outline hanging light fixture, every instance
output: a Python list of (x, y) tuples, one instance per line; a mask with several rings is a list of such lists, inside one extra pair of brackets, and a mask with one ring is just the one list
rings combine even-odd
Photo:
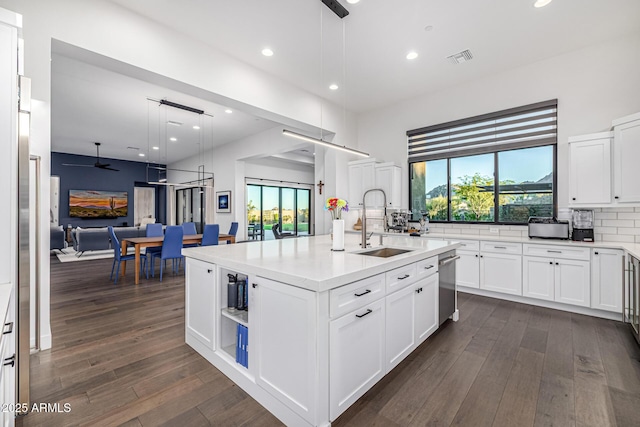
[[(320, 120), (320, 138), (316, 138), (285, 129), (282, 131), (284, 135), (327, 147), (364, 157), (370, 157), (369, 153), (361, 151), (342, 145), (334, 144), (323, 139), (322, 116), (323, 105), (321, 96), (321, 103), (320, 107), (321, 111)], [(346, 128), (346, 74), (345, 39), (344, 20), (343, 22), (343, 95), (343, 108), (344, 124)], [(334, 0), (320, 0), (341, 19), (344, 19), (349, 13), (338, 1)], [(320, 45), (321, 81), (323, 70), (323, 44), (322, 11), (321, 9), (320, 34)]]

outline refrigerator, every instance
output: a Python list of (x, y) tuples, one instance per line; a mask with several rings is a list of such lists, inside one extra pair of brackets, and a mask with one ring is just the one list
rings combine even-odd
[(2, 412), (1, 417), (3, 426), (14, 426), (14, 416), (25, 415), (31, 405), (29, 391), (30, 326), (31, 261), (30, 246), (30, 152), (29, 145), (30, 131), (31, 87), (30, 80), (22, 76), (21, 37), (22, 18), (19, 14), (0, 8), (0, 144), (2, 151), (0, 158), (0, 196), (2, 203), (0, 210), (0, 284), (11, 289), (9, 306), (2, 330), (2, 370), (0, 374), (0, 392), (2, 396), (2, 404), (19, 404), (15, 412)]

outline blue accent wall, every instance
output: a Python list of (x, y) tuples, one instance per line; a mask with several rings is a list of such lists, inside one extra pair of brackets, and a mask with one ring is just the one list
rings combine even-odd
[[(134, 187), (156, 187), (156, 220), (166, 225), (166, 195), (167, 187), (162, 185), (147, 185), (147, 163), (101, 158), (101, 163), (109, 163), (111, 167), (120, 170), (116, 171), (105, 170), (93, 167), (81, 167), (63, 166), (64, 163), (93, 165), (96, 161), (95, 157), (84, 156), (64, 153), (51, 152), (51, 175), (60, 177), (59, 223), (66, 227), (69, 223), (74, 227), (93, 227), (134, 225), (134, 214), (133, 210), (134, 196)], [(86, 219), (74, 217), (69, 217), (69, 190), (127, 191), (128, 197), (128, 217)]]

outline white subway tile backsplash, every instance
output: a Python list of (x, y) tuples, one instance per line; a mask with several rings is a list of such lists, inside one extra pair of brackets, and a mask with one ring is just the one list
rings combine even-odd
[(602, 212), (634, 212), (634, 208), (632, 207), (615, 207), (611, 208), (602, 208)]
[(520, 231), (526, 231), (528, 230), (528, 226), (509, 226), (509, 230)]
[(602, 221), (599, 219), (594, 219), (594, 227), (597, 226), (602, 226)]
[(616, 212), (601, 212), (599, 213), (595, 213), (594, 216), (595, 218), (602, 219), (617, 219), (618, 217), (618, 213)]
[(640, 236), (635, 236), (635, 243), (640, 243)]
[(479, 232), (480, 235), (495, 236), (498, 234), (494, 233), (493, 233), (488, 230), (489, 229), (483, 230), (485, 229), (480, 229)]
[(605, 234), (617, 234), (617, 228), (615, 227), (595, 227), (594, 229), (594, 233)]
[(635, 212), (640, 212), (640, 207), (636, 207), (635, 210)]
[(448, 228), (444, 230), (445, 234), (462, 234), (462, 231), (464, 230), (457, 228)]
[(640, 227), (636, 228), (618, 228), (618, 229), (617, 233), (620, 235), (640, 235)]
[(471, 228), (467, 229), (464, 229), (462, 234), (479, 235), (481, 230), (476, 228)]
[(618, 214), (618, 219), (623, 220), (632, 220), (630, 219), (636, 220), (640, 220), (640, 212), (637, 212), (631, 213), (622, 212)]
[(602, 222), (603, 227), (634, 227), (635, 225), (634, 220), (609, 220), (603, 219)]
[(522, 237), (522, 232), (520, 231), (504, 230), (506, 231), (501, 230), (499, 234), (500, 236), (505, 237)]
[(604, 234), (602, 240), (606, 241), (625, 242), (634, 243), (635, 241), (634, 236), (624, 235), (623, 235)]

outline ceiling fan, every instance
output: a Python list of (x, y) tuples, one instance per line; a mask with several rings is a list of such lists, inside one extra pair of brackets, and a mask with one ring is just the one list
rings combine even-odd
[(61, 164), (64, 166), (85, 167), (94, 167), (107, 170), (116, 171), (120, 171), (117, 169), (109, 167), (110, 165), (111, 164), (100, 163), (99, 148), (101, 144), (100, 142), (95, 142), (96, 147), (97, 151), (97, 157), (96, 161), (97, 162), (92, 165), (82, 164), (71, 164), (65, 163)]

